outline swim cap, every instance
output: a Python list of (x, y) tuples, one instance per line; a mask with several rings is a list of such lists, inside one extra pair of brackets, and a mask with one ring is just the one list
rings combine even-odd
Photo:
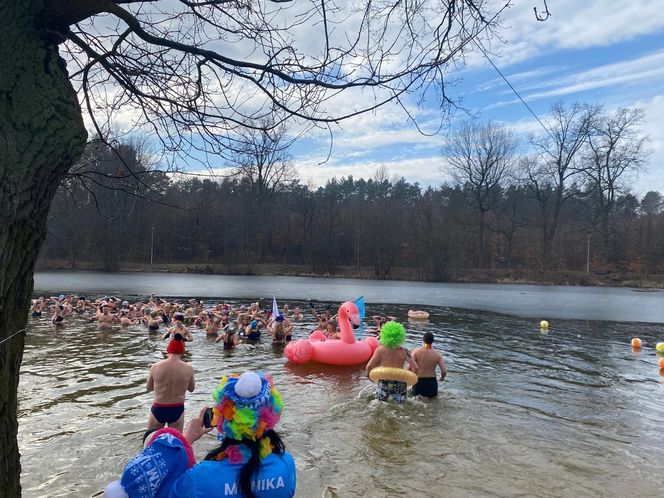
[(257, 328), (257, 324), (258, 324), (256, 320), (251, 320), (250, 324), (250, 328), (254, 329)]
[(173, 316), (173, 319), (179, 321), (184, 321), (184, 314), (180, 312), (176, 312)]
[(185, 350), (185, 345), (181, 334), (177, 333), (174, 337), (169, 343), (167, 347), (167, 353), (172, 354), (176, 354), (180, 355), (184, 354)]
[[(241, 375), (233, 374), (224, 377), (212, 396), (216, 403), (213, 410), (213, 423), (221, 434), (236, 440), (241, 440), (245, 438), (253, 440), (260, 439), (265, 431), (272, 430), (279, 421), (283, 407), (283, 402), (280, 394), (273, 385), (272, 377), (249, 371)], [(270, 453), (271, 448), (261, 446), (261, 458)]]
[(394, 321), (390, 321), (383, 325), (380, 331), (380, 336), (379, 340), (381, 345), (393, 349), (400, 347), (405, 341), (405, 330), (403, 325)]
[(122, 302), (122, 306), (125, 307), (123, 306), (128, 306), (129, 304), (129, 302), (125, 300), (125, 301)]
[(284, 320), (284, 319), (283, 315), (279, 314), (276, 318), (276, 321), (279, 322), (283, 322)]

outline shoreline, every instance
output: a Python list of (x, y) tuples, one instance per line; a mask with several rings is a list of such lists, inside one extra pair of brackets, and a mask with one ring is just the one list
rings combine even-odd
[(393, 267), (390, 279), (377, 279), (372, 275), (373, 271), (372, 267), (329, 267), (326, 271), (312, 272), (310, 266), (269, 264), (211, 264), (199, 263), (177, 264), (145, 264), (123, 263), (113, 270), (105, 270), (101, 264), (89, 262), (79, 262), (73, 267), (69, 262), (60, 260), (38, 260), (34, 271), (61, 271), (65, 272), (90, 271), (115, 273), (119, 272), (142, 273), (171, 273), (246, 276), (275, 276), (333, 278), (346, 278), (381, 281), (403, 281), (426, 282), (540, 285), (584, 286), (605, 287), (629, 287), (643, 289), (664, 289), (664, 275), (650, 275), (646, 278), (642, 275), (613, 272), (591, 273), (568, 271), (549, 272), (530, 270), (457, 270), (449, 272), (448, 278), (441, 280), (429, 279), (415, 268)]

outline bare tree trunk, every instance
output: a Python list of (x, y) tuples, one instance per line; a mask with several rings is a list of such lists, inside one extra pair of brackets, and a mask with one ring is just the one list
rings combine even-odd
[(0, 0), (0, 76), (0, 212), (4, 215), (0, 233), (0, 353), (0, 497), (16, 498), (21, 495), (19, 451), (17, 441), (17, 392), (25, 335), (21, 330), (25, 329), (33, 284), (34, 264), (45, 235), (45, 223), (51, 201), (62, 177), (82, 152), (86, 136), (79, 105), (54, 41), (48, 38), (54, 34), (41, 31), (38, 25), (38, 16), (44, 5), (41, 1)]
[(486, 211), (481, 208), (479, 210), (479, 236), (478, 259), (478, 269), (483, 269), (485, 262), (485, 217)]

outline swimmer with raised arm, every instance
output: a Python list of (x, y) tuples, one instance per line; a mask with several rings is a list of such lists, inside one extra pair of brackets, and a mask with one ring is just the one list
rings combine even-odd
[(112, 328), (113, 323), (118, 323), (120, 318), (110, 313), (110, 305), (106, 302), (102, 302), (100, 307), (100, 311), (94, 316), (90, 318), (90, 321), (97, 321), (99, 329), (108, 329)]

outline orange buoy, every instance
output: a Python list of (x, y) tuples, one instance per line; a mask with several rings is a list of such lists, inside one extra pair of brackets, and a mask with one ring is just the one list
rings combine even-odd
[(641, 348), (642, 344), (642, 340), (638, 338), (634, 338), (631, 340), (631, 344), (633, 348), (637, 349)]
[(659, 363), (659, 365), (660, 369), (664, 369), (664, 358), (660, 358)]

